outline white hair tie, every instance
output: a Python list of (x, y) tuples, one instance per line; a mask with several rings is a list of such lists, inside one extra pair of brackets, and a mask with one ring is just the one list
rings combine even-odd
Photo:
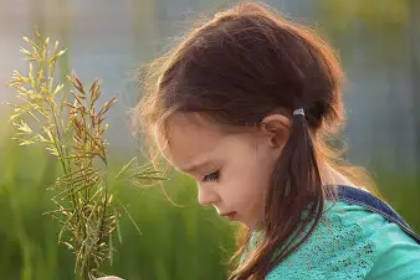
[(299, 109), (295, 109), (293, 112), (293, 115), (300, 115), (298, 114), (305, 116), (304, 109), (302, 108), (297, 108)]

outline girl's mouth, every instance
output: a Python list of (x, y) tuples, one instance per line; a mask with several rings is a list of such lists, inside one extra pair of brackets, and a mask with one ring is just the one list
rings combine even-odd
[(236, 216), (236, 212), (231, 212), (224, 214), (221, 216), (225, 216), (230, 220), (234, 220)]

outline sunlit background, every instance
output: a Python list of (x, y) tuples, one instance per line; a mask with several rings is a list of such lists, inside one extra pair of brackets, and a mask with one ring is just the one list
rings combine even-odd
[[(415, 0), (377, 0), (373, 1), (347, 0), (279, 0), (265, 2), (277, 8), (294, 21), (312, 26), (324, 35), (338, 53), (348, 81), (344, 91), (348, 120), (343, 136), (348, 145), (347, 159), (354, 164), (367, 167), (374, 175), (380, 191), (396, 210), (419, 232), (420, 228), (420, 188), (418, 180), (420, 148), (420, 2)], [(12, 1), (0, 0), (0, 102), (13, 100), (14, 91), (6, 85), (15, 69), (25, 73), (28, 66), (18, 48), (27, 46), (21, 36), (32, 36), (35, 24), (42, 33), (69, 50), (58, 65), (60, 76), (75, 70), (83, 82), (89, 85), (96, 77), (101, 80), (104, 100), (117, 95), (118, 102), (109, 115), (110, 128), (108, 132), (110, 160), (116, 163), (125, 161), (138, 153), (138, 141), (130, 135), (127, 110), (135, 105), (141, 94), (136, 91), (135, 68), (166, 50), (177, 37), (189, 27), (197, 13), (210, 13), (226, 7), (237, 1), (207, 0), (16, 0)], [(186, 207), (180, 208), (170, 203), (159, 190), (142, 190), (120, 186), (121, 199), (141, 229), (141, 236), (127, 217), (121, 221), (122, 244), (116, 244), (117, 249), (112, 266), (106, 268), (108, 272), (129, 279), (226, 279), (225, 263), (234, 249), (232, 233), (233, 225), (220, 218), (214, 210), (199, 207), (196, 201), (196, 188), (193, 181), (183, 176), (175, 176), (166, 185), (172, 200)], [(54, 208), (45, 186), (52, 183), (58, 171), (55, 161), (38, 146), (20, 147), (10, 139), (13, 132), (7, 121), (10, 110), (6, 105), (0, 105), (0, 279), (73, 279), (73, 257), (64, 246), (57, 245), (58, 225), (48, 216), (41, 214)]]

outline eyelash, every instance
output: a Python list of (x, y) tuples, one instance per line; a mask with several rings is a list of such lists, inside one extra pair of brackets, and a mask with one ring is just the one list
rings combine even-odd
[[(218, 170), (216, 171), (205, 176), (204, 175), (203, 182), (210, 181), (216, 181), (220, 178), (219, 177), (220, 170)], [(208, 178), (212, 175), (214, 175), (217, 174), (217, 179), (210, 179)]]

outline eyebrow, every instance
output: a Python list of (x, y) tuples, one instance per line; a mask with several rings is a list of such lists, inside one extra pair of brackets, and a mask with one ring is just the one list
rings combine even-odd
[(204, 162), (190, 166), (190, 167), (184, 169), (180, 169), (184, 172), (193, 173), (200, 169), (204, 168), (205, 167), (213, 164), (213, 161), (206, 161)]

